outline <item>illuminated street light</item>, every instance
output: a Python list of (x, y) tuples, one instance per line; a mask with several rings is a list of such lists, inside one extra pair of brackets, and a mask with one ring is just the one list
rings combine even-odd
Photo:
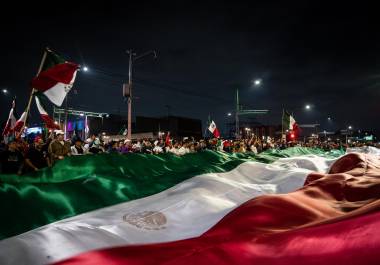
[(327, 121), (331, 121), (331, 117), (326, 118), (329, 120)]
[(5, 94), (9, 93), (8, 92), (8, 90), (6, 89), (2, 89), (2, 92)]
[(348, 125), (348, 129), (351, 130), (352, 128), (351, 124), (349, 127)]
[(305, 107), (306, 110), (310, 110), (311, 108), (311, 107), (308, 103)]
[(255, 79), (251, 81), (252, 85), (253, 86), (257, 87), (261, 85), (262, 84), (262, 80), (260, 79)]
[(231, 116), (232, 114), (230, 112), (226, 115)]
[(84, 73), (85, 72), (89, 71), (88, 67), (86, 66), (84, 66), (83, 69)]

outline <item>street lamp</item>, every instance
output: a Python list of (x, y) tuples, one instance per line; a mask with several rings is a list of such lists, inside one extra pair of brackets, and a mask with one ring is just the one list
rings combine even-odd
[(352, 128), (351, 124), (350, 126), (349, 124), (348, 129), (351, 130)]
[(2, 92), (5, 94), (9, 93), (8, 92), (8, 90), (6, 89), (2, 89)]
[(327, 121), (331, 121), (331, 117), (326, 118), (329, 120)]
[(89, 71), (88, 67), (86, 66), (84, 66), (83, 69), (84, 73), (85, 72)]
[(233, 114), (229, 112), (227, 115), (230, 116)]
[(310, 110), (311, 108), (311, 107), (308, 103), (305, 107), (306, 110)]
[(262, 80), (260, 79), (255, 79), (251, 81), (253, 86), (257, 87), (261, 85), (262, 84)]

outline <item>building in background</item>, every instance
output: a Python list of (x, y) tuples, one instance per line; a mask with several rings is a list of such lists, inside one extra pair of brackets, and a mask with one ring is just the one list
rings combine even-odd
[[(149, 137), (157, 138), (160, 136), (170, 131), (171, 136), (175, 138), (188, 137), (193, 137), (199, 140), (202, 136), (202, 125), (201, 120), (183, 117), (172, 116), (160, 117), (151, 117), (137, 116), (135, 120), (132, 124), (132, 133), (133, 131), (132, 139), (134, 138)], [(110, 114), (108, 118), (98, 119), (89, 119), (89, 128), (90, 134), (106, 133), (108, 135), (127, 135), (127, 117), (125, 116)]]

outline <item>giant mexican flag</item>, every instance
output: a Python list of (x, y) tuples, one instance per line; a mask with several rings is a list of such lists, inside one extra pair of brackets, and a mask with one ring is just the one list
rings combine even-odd
[(378, 264), (377, 251), (380, 246), (380, 235), (376, 232), (380, 224), (379, 202), (380, 190), (380, 153), (378, 149), (370, 149), (375, 154), (366, 154), (361, 150), (345, 155), (340, 151), (325, 153), (316, 149), (293, 148), (282, 151), (271, 151), (256, 155), (230, 155), (212, 152), (206, 152), (178, 157), (171, 155), (101, 155), (74, 157), (61, 161), (52, 169), (47, 169), (24, 178), (2, 175), (0, 181), (0, 200), (7, 203), (1, 205), (1, 211), (5, 216), (1, 219), (0, 264), (44, 264), (48, 263), (71, 264), (306, 264)]

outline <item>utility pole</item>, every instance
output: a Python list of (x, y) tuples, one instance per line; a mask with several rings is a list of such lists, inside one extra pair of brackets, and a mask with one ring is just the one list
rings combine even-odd
[(253, 115), (266, 114), (270, 111), (268, 110), (252, 110), (242, 109), (244, 108), (240, 105), (239, 98), (239, 92), (237, 88), (236, 90), (236, 105), (235, 118), (236, 134), (236, 138), (239, 139), (240, 137), (240, 132), (239, 115)]
[(157, 56), (157, 55), (156, 51), (152, 50), (144, 53), (138, 56), (131, 49), (126, 51), (129, 55), (129, 63), (128, 80), (128, 84), (127, 89), (123, 88), (123, 95), (124, 97), (128, 97), (128, 127), (127, 138), (131, 140), (131, 136), (132, 116), (132, 73), (133, 62), (146, 56), (150, 54), (154, 54), (153, 55), (156, 60)]

